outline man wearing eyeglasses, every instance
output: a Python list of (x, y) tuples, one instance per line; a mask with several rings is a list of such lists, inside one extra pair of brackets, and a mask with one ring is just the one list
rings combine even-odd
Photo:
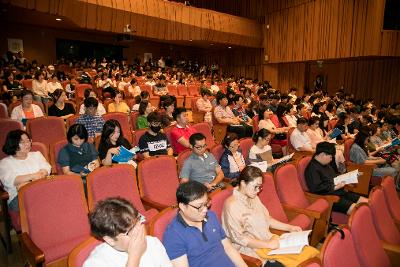
[(207, 194), (207, 187), (201, 183), (194, 181), (189, 181), (180, 185), (177, 190), (176, 194), (179, 210), (177, 215), (168, 226), (163, 237), (163, 242), (169, 257), (174, 267), (221, 266), (227, 267), (236, 266), (247, 266), (239, 254), (234, 248), (229, 240), (226, 236), (215, 214), (208, 210), (210, 206), (210, 201)]
[(192, 149), (192, 154), (185, 161), (182, 169), (180, 173), (180, 180), (182, 184), (190, 180), (194, 180), (203, 184), (207, 187), (208, 191), (211, 191), (219, 187), (224, 187), (224, 184), (222, 182), (224, 175), (222, 170), (218, 162), (212, 154), (207, 151), (206, 137), (201, 133), (195, 133), (190, 136), (189, 141), (190, 145)]

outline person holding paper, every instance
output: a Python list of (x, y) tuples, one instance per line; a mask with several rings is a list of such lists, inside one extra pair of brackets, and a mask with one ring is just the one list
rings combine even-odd
[(273, 159), (271, 146), (269, 144), (273, 135), (266, 129), (261, 129), (254, 134), (252, 138), (254, 145), (250, 149), (249, 153), (248, 160), (250, 164), (256, 166), (262, 170), (265, 171), (276, 161)]
[(335, 157), (336, 150), (334, 144), (327, 142), (322, 142), (317, 144), (316, 151), (311, 161), (305, 170), (305, 179), (310, 192), (322, 195), (335, 195), (340, 197), (339, 201), (333, 204), (333, 211), (342, 212), (340, 213), (350, 214), (357, 203), (369, 201), (369, 200), (357, 194), (343, 190), (346, 183), (344, 181), (337, 184), (334, 183), (334, 179), (337, 175), (331, 163), (333, 158)]
[(238, 186), (233, 190), (233, 194), (225, 202), (222, 213), (222, 224), (227, 236), (231, 241), (236, 249), (241, 253), (252, 257), (256, 257), (265, 262), (269, 259), (278, 261), (287, 266), (295, 266), (304, 261), (319, 254), (318, 250), (309, 246), (305, 246), (300, 254), (282, 255), (267, 255), (271, 249), (278, 249), (280, 246), (280, 238), (270, 232), (269, 228), (291, 232), (299, 232), (303, 230), (298, 226), (283, 223), (271, 217), (268, 211), (259, 199), (258, 194), (262, 189), (263, 179), (263, 173), (259, 168), (252, 166), (247, 166), (242, 171), (238, 181)]
[(119, 155), (121, 146), (125, 147), (128, 150), (132, 148), (132, 147), (128, 140), (124, 138), (123, 132), (122, 132), (120, 123), (117, 120), (111, 119), (106, 121), (103, 127), (100, 142), (98, 149), (99, 157), (103, 165), (106, 166), (110, 165), (113, 163), (117, 163), (112, 160), (112, 155)]
[(246, 165), (243, 155), (239, 146), (239, 139), (236, 133), (228, 133), (223, 140), (222, 143), (225, 149), (221, 157), (220, 162), (221, 167), (225, 177), (232, 180), (229, 182), (234, 182), (240, 175), (240, 173)]

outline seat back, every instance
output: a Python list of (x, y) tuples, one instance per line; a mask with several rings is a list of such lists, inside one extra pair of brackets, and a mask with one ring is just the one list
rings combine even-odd
[(240, 138), (239, 145), (241, 149), (242, 153), (242, 154), (245, 160), (245, 162), (249, 162), (248, 161), (249, 152), (251, 148), (254, 144), (252, 138), (242, 138), (241, 140)]
[(176, 199), (175, 194), (179, 184), (175, 157), (169, 156), (155, 156), (141, 161), (138, 166), (138, 183), (141, 197), (147, 198), (166, 207), (176, 203)]
[(31, 151), (37, 151), (41, 152), (44, 157), (45, 157), (46, 161), (50, 163), (49, 150), (49, 148), (45, 145), (43, 143), (37, 142), (32, 142), (31, 149)]
[(88, 84), (76, 84), (75, 87), (75, 98), (78, 99), (83, 99), (84, 97), (84, 91), (87, 89), (92, 89), (92, 85)]
[(145, 134), (148, 129), (144, 128), (144, 129), (135, 130), (134, 135), (134, 139), (132, 145), (134, 146), (138, 146), (139, 144), (140, 138)]
[(82, 267), (84, 263), (89, 256), (90, 254), (96, 246), (102, 243), (102, 241), (100, 241), (94, 238), (95, 237), (90, 237), (90, 238), (86, 240), (73, 249), (68, 258), (68, 267)]
[(122, 129), (121, 130), (121, 131), (126, 139), (131, 143), (133, 142), (132, 135), (131, 127), (129, 123), (129, 118), (127, 114), (122, 112), (113, 112), (111, 113), (107, 113), (103, 115), (102, 116), (105, 122), (106, 121), (112, 119), (117, 120), (120, 124)]
[(352, 144), (353, 146), (354, 140), (352, 139), (346, 139), (344, 142), (344, 155), (346, 162), (350, 162), (350, 151)]
[(90, 231), (87, 217), (88, 215), (88, 210), (84, 193), (81, 177), (76, 175), (62, 175), (49, 179), (43, 179), (37, 180), (21, 188), (18, 194), (22, 232), (27, 233), (31, 239), (45, 254), (45, 262), (48, 263), (67, 256), (72, 250), (78, 244), (89, 237)]
[(77, 119), (81, 116), (79, 115), (72, 115), (74, 116), (69, 116), (71, 117), (67, 118), (65, 126), (66, 126), (67, 132), (69, 128), (69, 127), (76, 123)]
[[(6, 139), (7, 135), (10, 131), (19, 129), (23, 129), (23, 125), (21, 121), (18, 121), (10, 119), (2, 119), (4, 118), (0, 119), (0, 148), (2, 148), (4, 146)], [(2, 150), (3, 149), (0, 149), (0, 159), (1, 159), (7, 156)]]
[(142, 203), (136, 181), (136, 175), (133, 166), (126, 164), (119, 164), (111, 167), (106, 166), (95, 169), (94, 171), (88, 174), (86, 179), (87, 181), (88, 201), (88, 205), (90, 212), (95, 208), (96, 203), (107, 198), (114, 197), (121, 197), (128, 200), (137, 208), (139, 212), (143, 213), (145, 209)]
[(333, 120), (329, 120), (328, 125), (328, 131), (329, 131), (335, 128), (336, 125), (338, 121), (337, 119), (331, 119)]
[(290, 139), (291, 135), (295, 128), (289, 128), (288, 132), (287, 133), (287, 145), (288, 153), (292, 153), (296, 151), (296, 150), (293, 146)]
[(297, 164), (298, 176), (299, 181), (302, 187), (303, 191), (308, 192), (309, 192), (309, 189), (305, 179), (305, 170), (310, 162), (312, 158), (311, 156), (307, 156), (300, 159)]
[(66, 140), (62, 140), (58, 142), (57, 142), (54, 144), (50, 145), (50, 158), (53, 171), (60, 175), (63, 174), (62, 168), (58, 163), (58, 156), (61, 149), (68, 144), (68, 141)]
[(377, 232), (380, 239), (392, 244), (400, 245), (400, 234), (398, 229), (395, 224), (387, 206), (383, 190), (380, 186), (376, 186), (370, 193), (369, 198), (369, 204), (372, 215), (373, 221)]
[(252, 120), (253, 122), (253, 133), (254, 133), (258, 132), (259, 128), (258, 126), (259, 122), (259, 115), (255, 115)]
[(263, 182), (263, 188), (259, 193), (258, 195), (260, 199), (263, 204), (267, 209), (272, 217), (277, 220), (286, 223), (288, 223), (289, 220), (284, 211), (276, 190), (274, 181), (273, 176), (269, 173), (264, 173)]
[(21, 79), (22, 85), (23, 87), (30, 90), (32, 89), (32, 85), (33, 79), (23, 79), (22, 81)]
[(210, 151), (218, 162), (219, 162), (223, 153), (225, 149), (221, 144), (217, 144), (213, 146), (210, 150)]
[(207, 146), (209, 149), (215, 145), (215, 141), (211, 131), (211, 127), (210, 127), (209, 123), (205, 122), (201, 122), (201, 123), (194, 124), (193, 127), (194, 128), (196, 129), (196, 132), (202, 133), (206, 138), (206, 142)]
[(200, 94), (200, 87), (197, 85), (189, 85), (188, 88), (189, 95), (194, 96), (199, 96)]
[(27, 121), (27, 129), (31, 136), (32, 140), (36, 142), (40, 142), (48, 146), (53, 143), (66, 139), (66, 133), (65, 124), (63, 119), (58, 117), (53, 117), (42, 117), (33, 119)]
[(372, 215), (370, 208), (366, 203), (360, 203), (354, 208), (352, 213), (350, 216), (348, 225), (351, 232), (352, 237), (354, 241), (354, 245), (357, 249), (356, 251), (360, 262), (362, 266), (390, 266), (389, 259), (384, 250), (373, 222)]
[(298, 179), (297, 168), (292, 164), (286, 164), (277, 168), (274, 175), (276, 185), (278, 194), (280, 199), (283, 203), (292, 205), (298, 207), (305, 208), (310, 204), (306, 198)]
[(9, 118), (8, 111), (6, 104), (2, 103), (0, 103), (0, 118)]
[(323, 266), (328, 267), (344, 266), (361, 267), (356, 251), (351, 233), (347, 228), (342, 228), (343, 235), (338, 231), (335, 230), (329, 233), (325, 240), (320, 253), (322, 260)]
[(131, 112), (130, 114), (130, 118), (131, 128), (132, 130), (136, 130), (136, 123), (137, 119), (139, 116), (139, 112)]
[(163, 236), (165, 231), (167, 227), (173, 219), (177, 215), (178, 209), (174, 207), (168, 207), (161, 212), (157, 215), (154, 218), (149, 224), (149, 234), (152, 236), (156, 237), (161, 241), (163, 240)]
[(168, 140), (171, 145), (171, 146), (174, 151), (175, 154), (175, 149), (172, 145), (171, 138), (171, 133), (172, 129), (176, 126), (172, 125), (170, 126), (166, 126), (168, 127), (163, 128), (163, 131), (166, 136)]
[(180, 96), (184, 96), (188, 95), (187, 89), (186, 85), (178, 85), (177, 88), (178, 93)]
[(398, 221), (400, 221), (400, 200), (396, 190), (396, 188), (393, 177), (389, 176), (387, 176), (382, 180), (381, 185), (385, 196), (387, 207), (388, 207), (392, 217)]
[(191, 155), (192, 151), (190, 149), (186, 149), (188, 150), (185, 150), (180, 153), (179, 154), (177, 158), (177, 162), (178, 174), (178, 176), (183, 166), (186, 159)]
[(216, 191), (210, 194), (211, 204), (210, 210), (214, 212), (216, 215), (220, 223), (221, 223), (221, 218), (224, 204), (226, 199), (232, 195), (233, 191), (233, 187), (230, 187), (224, 190)]

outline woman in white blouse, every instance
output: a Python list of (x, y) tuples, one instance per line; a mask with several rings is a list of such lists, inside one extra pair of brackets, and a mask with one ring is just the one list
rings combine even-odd
[(11, 119), (21, 121), (25, 124), (27, 119), (31, 119), (41, 117), (45, 116), (44, 115), (42, 109), (37, 105), (33, 103), (33, 94), (31, 91), (27, 90), (23, 90), (21, 94), (22, 103), (14, 108), (12, 111), (11, 115)]
[(40, 101), (45, 103), (46, 102), (50, 100), (52, 98), (48, 95), (47, 86), (47, 82), (44, 78), (44, 76), (42, 72), (39, 71), (35, 73), (34, 78), (32, 82), (32, 90), (34, 94), (35, 100), (40, 102)]
[(19, 210), (17, 193), (20, 187), (35, 180), (43, 178), (50, 174), (51, 166), (40, 152), (31, 152), (31, 140), (28, 134), (24, 131), (19, 129), (8, 132), (5, 143), (2, 149), (4, 153), (9, 156), (0, 161), (0, 180), (9, 195), (8, 205), (11, 210), (17, 211)]
[(277, 128), (276, 126), (271, 120), (273, 113), (271, 110), (268, 109), (266, 110), (260, 114), (262, 116), (258, 126), (260, 130), (261, 129), (266, 129), (270, 132), (275, 135), (275, 137), (272, 141), (273, 144), (277, 144), (281, 146), (283, 154), (286, 155), (287, 153), (287, 140), (286, 138), (282, 139), (279, 139), (276, 137), (280, 135), (278, 134), (286, 134), (290, 128), (291, 127), (285, 127)]
[(211, 96), (211, 92), (207, 89), (202, 89), (200, 93), (201, 93), (201, 98), (199, 98), (196, 102), (197, 109), (202, 112), (205, 112), (204, 117), (204, 121), (207, 122), (212, 126), (212, 115), (211, 111), (212, 109), (212, 105), (209, 99), (209, 96)]

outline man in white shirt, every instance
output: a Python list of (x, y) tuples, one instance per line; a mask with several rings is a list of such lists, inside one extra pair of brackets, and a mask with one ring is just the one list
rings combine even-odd
[(124, 74), (123, 73), (122, 78), (123, 80), (119, 82), (118, 86), (118, 90), (121, 92), (125, 92), (124, 91), (125, 86), (130, 85), (129, 81), (130, 77), (128, 75)]
[(293, 131), (290, 136), (290, 141), (293, 147), (298, 151), (307, 151), (312, 152), (314, 151), (312, 147), (311, 141), (309, 137), (306, 133), (306, 132), (308, 128), (308, 123), (307, 119), (303, 118), (299, 118), (297, 122), (297, 127)]
[(144, 225), (142, 223), (142, 217), (129, 201), (121, 198), (109, 198), (99, 202), (89, 216), (90, 225), (92, 234), (97, 238), (104, 241), (93, 249), (89, 256), (84, 263), (82, 267), (107, 267), (111, 266), (116, 267), (173, 267), (163, 245), (156, 237), (146, 236)]

